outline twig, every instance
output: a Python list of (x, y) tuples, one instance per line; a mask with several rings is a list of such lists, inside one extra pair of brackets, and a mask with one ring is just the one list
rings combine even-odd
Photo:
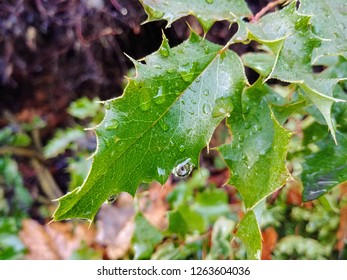
[(263, 8), (252, 18), (251, 22), (256, 22), (265, 14), (269, 11), (274, 8), (278, 5), (280, 5), (287, 1), (288, 0), (277, 0), (269, 3)]
[(39, 159), (40, 161), (44, 161), (44, 159), (42, 155), (33, 150), (28, 149), (19, 147), (3, 146), (5, 147), (0, 147), (0, 155), (13, 154), (13, 155), (26, 157)]

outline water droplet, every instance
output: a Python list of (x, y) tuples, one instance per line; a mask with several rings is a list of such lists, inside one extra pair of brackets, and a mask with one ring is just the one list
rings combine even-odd
[(154, 96), (154, 102), (158, 105), (163, 104), (165, 101), (165, 94), (164, 96), (162, 87), (159, 87), (158, 91), (156, 96)]
[(209, 94), (209, 90), (208, 89), (204, 89), (206, 90), (203, 90), (203, 94), (206, 96), (210, 95)]
[(213, 4), (214, 0), (204, 0), (209, 4)]
[(204, 49), (204, 53), (207, 54), (211, 51), (210, 50), (208, 46), (205, 46)]
[(195, 105), (196, 103), (197, 105), (197, 101), (195, 99), (191, 99), (191, 103)]
[(176, 177), (180, 177), (182, 178), (186, 177), (191, 173), (193, 169), (193, 165), (190, 158), (187, 159), (180, 163), (175, 166), (172, 172)]
[(165, 121), (161, 118), (159, 121), (159, 123), (160, 127), (164, 130), (162, 131), (166, 131), (170, 128), (169, 127)]
[(115, 195), (110, 195), (107, 199), (107, 203), (111, 204), (111, 203), (115, 202), (118, 196), (118, 194), (113, 194)]
[(106, 130), (113, 130), (118, 129), (116, 128), (120, 125), (119, 124), (118, 120), (114, 119), (115, 120), (111, 120), (104, 123), (106, 124), (104, 125)]
[(161, 19), (163, 17), (164, 13), (164, 12), (156, 10), (149, 8), (147, 11), (147, 12), (150, 17), (150, 18), (157, 19)]
[(170, 139), (170, 144), (173, 148), (175, 145), (175, 143), (171, 140)]
[(168, 57), (170, 53), (168, 47), (166, 46), (162, 46), (159, 51), (160, 54), (164, 57)]
[(116, 136), (115, 138), (114, 136), (114, 141), (115, 143), (119, 142), (120, 138)]
[(106, 109), (109, 110), (111, 106), (110, 101), (109, 103), (108, 101), (104, 103)]
[(163, 67), (159, 64), (156, 64), (152, 66), (157, 69), (161, 69)]
[(128, 10), (124, 7), (122, 7), (120, 11), (123, 16), (124, 14), (124, 16), (128, 14)]
[(185, 150), (185, 146), (184, 145), (180, 145), (179, 150), (180, 152), (184, 152)]
[(179, 72), (182, 78), (185, 82), (191, 82), (193, 80), (195, 73), (194, 71), (195, 65), (194, 63), (189, 63), (189, 62), (182, 65), (178, 68), (178, 72)]
[(248, 122), (245, 122), (244, 125), (246, 129), (249, 129), (251, 126), (252, 125)]
[(162, 168), (158, 167), (157, 169), (158, 175), (162, 177), (166, 176), (166, 170)]
[(212, 117), (217, 118), (215, 117), (226, 116), (233, 110), (233, 105), (231, 100), (228, 98), (221, 97), (216, 100), (216, 102), (215, 106), (212, 111)]
[(210, 104), (206, 103), (204, 103), (202, 109), (204, 114), (210, 114), (212, 110), (212, 108)]
[(240, 134), (238, 138), (239, 143), (240, 142), (243, 142), (244, 140), (244, 135)]
[(175, 69), (174, 68), (170, 68), (166, 70), (168, 74), (169, 73), (170, 74), (175, 73)]

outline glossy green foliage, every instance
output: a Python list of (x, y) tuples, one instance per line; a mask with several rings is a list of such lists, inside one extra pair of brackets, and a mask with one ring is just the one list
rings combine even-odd
[(60, 205), (54, 216), (55, 221), (72, 217), (77, 218), (93, 219), (101, 204), (110, 196), (125, 191), (134, 194), (140, 182), (147, 182), (155, 180), (164, 183), (175, 166), (183, 163), (198, 166), (198, 157), (202, 148), (208, 144), (215, 128), (233, 109), (233, 96), (239, 96), (246, 83), (244, 71), (240, 60), (235, 53), (208, 42), (192, 32), (190, 39), (172, 50), (165, 38), (159, 51), (146, 58), (144, 64), (134, 61), (137, 71), (136, 78), (130, 78), (123, 97), (106, 101), (106, 115), (103, 121), (96, 129), (98, 140), (98, 147), (93, 159), (93, 165), (88, 177), (83, 186), (59, 199)]
[(233, 134), (233, 139), (231, 145), (223, 145), (219, 149), (228, 166), (232, 171), (230, 183), (236, 186), (243, 198), (246, 208), (253, 208), (258, 202), (283, 185), (289, 176), (285, 166), (285, 162), (290, 133), (280, 126), (274, 118), (265, 95), (269, 92), (266, 86), (262, 86), (258, 83), (247, 89), (242, 96), (242, 110), (235, 112), (229, 117), (227, 122)]
[[(59, 206), (54, 215), (54, 220), (77, 218), (92, 220), (101, 205), (109, 197), (124, 191), (134, 195), (140, 182), (159, 181), (162, 185), (172, 173), (178, 177), (188, 176), (194, 167), (199, 167), (199, 155), (202, 149), (208, 145), (216, 127), (225, 119), (231, 135), (231, 143), (217, 147), (230, 170), (230, 183), (236, 187), (244, 201), (246, 212), (237, 229), (237, 236), (244, 243), (249, 258), (255, 259), (260, 257), (261, 237), (255, 208), (271, 194), (285, 184), (291, 176), (285, 165), (293, 167), (294, 176), (300, 177), (304, 185), (304, 200), (314, 199), (346, 180), (346, 120), (345, 85), (342, 81), (347, 78), (345, 63), (346, 49), (345, 2), (340, 0), (330, 4), (323, 0), (311, 1), (295, 1), (283, 8), (255, 20), (244, 1), (214, 0), (168, 1), (141, 0), (150, 21), (165, 19), (169, 24), (188, 14), (195, 15), (206, 33), (216, 21), (225, 19), (231, 23), (237, 22), (239, 29), (236, 35), (224, 46), (213, 44), (192, 32), (190, 38), (172, 49), (165, 37), (158, 51), (139, 61), (133, 61), (136, 69), (136, 76), (129, 79), (122, 97), (105, 101), (106, 114), (102, 122), (96, 127), (97, 145), (91, 169), (83, 184), (59, 199)], [(196, 196), (196, 201), (190, 201), (194, 188), (179, 186), (169, 197), (171, 208), (168, 214), (168, 231), (182, 237), (192, 234), (203, 234), (220, 215), (226, 215), (228, 211), (227, 198), (221, 190), (209, 189)], [(229, 234), (234, 222), (229, 220), (215, 224), (212, 238), (217, 245), (219, 236), (221, 245), (210, 252), (210, 258), (216, 258), (219, 253), (223, 258), (231, 252), (225, 240), (233, 237)], [(138, 222), (156, 236), (156, 242), (142, 243), (140, 235), (135, 235), (137, 247), (135, 251), (136, 258), (146, 258), (163, 236), (138, 216)], [(195, 243), (186, 247), (186, 251), (180, 253), (173, 244), (162, 244), (163, 251), (156, 252), (155, 258), (188, 256), (195, 246), (202, 246)], [(236, 41), (246, 44), (253, 40), (257, 42), (262, 51), (242, 55), (242, 59), (228, 48)], [(244, 70), (244, 65), (253, 69), (261, 76), (252, 86), (248, 84)], [(266, 84), (270, 79), (290, 83), (287, 87)], [(315, 64), (321, 64), (328, 68), (319, 74), (311, 67)], [(290, 129), (296, 134), (292, 143)], [(300, 130), (292, 124), (299, 121)], [(250, 22), (243, 21), (243, 17), (249, 17)]]
[(163, 19), (167, 20), (169, 25), (178, 19), (189, 14), (196, 16), (206, 33), (216, 21), (227, 20), (231, 22), (240, 21), (242, 18), (251, 16), (251, 12), (243, 0), (194, 0), (190, 1), (180, 0), (176, 1), (166, 0), (161, 1), (151, 0), (140, 0), (143, 4), (145, 10), (148, 15), (148, 21), (158, 20)]

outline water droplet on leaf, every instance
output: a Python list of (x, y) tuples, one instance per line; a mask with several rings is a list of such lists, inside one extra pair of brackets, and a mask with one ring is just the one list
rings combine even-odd
[(113, 130), (118, 129), (116, 128), (120, 125), (119, 124), (118, 120), (114, 119), (114, 120), (107, 121), (105, 124), (105, 129), (108, 130)]
[(118, 196), (118, 194), (113, 194), (115, 195), (110, 195), (107, 199), (107, 203), (111, 204), (111, 203), (115, 202)]
[(154, 96), (154, 102), (158, 105), (163, 104), (165, 101), (165, 94), (164, 96), (162, 87), (159, 87), (158, 91), (156, 96)]
[(189, 158), (184, 161), (180, 163), (173, 169), (172, 173), (177, 177), (183, 178), (188, 176), (192, 171), (193, 169), (193, 165), (190, 158)]
[(184, 152), (185, 150), (185, 146), (184, 145), (180, 145), (179, 150), (180, 152)]
[(214, 0), (207, 0), (205, 1), (209, 4), (213, 4)]
[(166, 131), (170, 128), (169, 127), (165, 121), (161, 118), (159, 121), (159, 123), (160, 127), (164, 130), (162, 131)]
[(210, 104), (206, 103), (204, 103), (202, 109), (204, 114), (210, 114), (212, 110), (212, 108)]
[(206, 96), (210, 95), (209, 94), (209, 90), (208, 89), (204, 89), (206, 90), (203, 90), (203, 94)]

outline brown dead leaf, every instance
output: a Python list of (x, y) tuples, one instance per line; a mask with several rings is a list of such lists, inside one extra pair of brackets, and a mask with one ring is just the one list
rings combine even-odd
[(23, 221), (23, 226), (19, 236), (29, 251), (25, 258), (28, 259), (53, 260), (64, 259), (69, 259), (72, 253), (77, 249), (78, 249), (82, 241), (89, 245), (93, 242), (95, 234), (93, 227), (88, 228), (89, 224), (80, 223), (75, 226), (73, 223), (61, 223), (57, 222), (44, 226), (33, 220), (28, 219)]
[(262, 246), (262, 254), (261, 259), (264, 260), (271, 260), (271, 255), (276, 246), (278, 238), (278, 235), (276, 231), (273, 227), (267, 227), (262, 233), (262, 239), (263, 237)]
[(101, 245), (106, 247), (106, 253), (108, 258), (113, 259), (121, 259), (128, 251), (131, 244), (131, 240), (135, 226), (134, 221), (135, 211), (133, 205), (133, 199), (128, 193), (122, 193), (117, 200), (117, 207), (111, 205), (103, 204), (98, 214), (97, 227), (97, 232), (96, 241)]
[(164, 230), (168, 225), (166, 214), (168, 209), (169, 209), (169, 205), (166, 199), (167, 195), (172, 191), (173, 187), (170, 180), (163, 186), (156, 182), (152, 183), (147, 194), (140, 197), (139, 202), (141, 211), (146, 219), (153, 225), (159, 229)]
[(337, 240), (336, 249), (341, 253), (343, 252), (347, 238), (347, 206), (343, 206), (340, 212), (340, 223), (339, 228), (337, 232)]

